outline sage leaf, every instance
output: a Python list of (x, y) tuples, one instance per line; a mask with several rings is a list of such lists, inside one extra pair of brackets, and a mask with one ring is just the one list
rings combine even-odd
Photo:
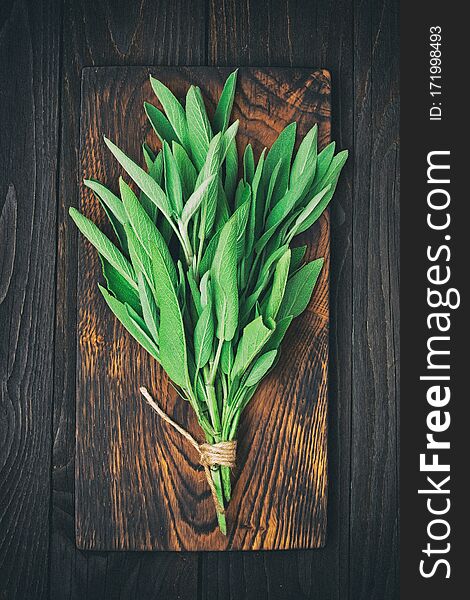
[(213, 119), (213, 128), (215, 132), (224, 132), (228, 124), (232, 110), (235, 92), (238, 69), (228, 77), (224, 85)]
[[(216, 177), (209, 186), (204, 195), (202, 203), (203, 204), (201, 222), (199, 233), (199, 238), (204, 239), (211, 231), (215, 221), (218, 195), (218, 183)], [(220, 167), (221, 136), (218, 133), (211, 141), (204, 166), (200, 172), (196, 184), (197, 185), (201, 184), (206, 179), (213, 175), (218, 175)]]
[(150, 148), (147, 143), (143, 143), (142, 145), (142, 149), (144, 157), (145, 162), (147, 167), (148, 172), (153, 165), (155, 160), (155, 155)]
[(153, 277), (153, 271), (150, 256), (142, 246), (134, 231), (130, 225), (126, 224), (125, 228), (128, 241), (129, 252), (132, 265), (136, 273), (142, 273), (145, 277), (149, 285), (152, 289), (155, 289)]
[(254, 156), (253, 151), (251, 144), (248, 144), (245, 149), (243, 159), (243, 163), (244, 179), (246, 182), (251, 184), (254, 176), (255, 166)]
[(257, 385), (260, 381), (267, 373), (271, 368), (276, 358), (277, 350), (272, 350), (263, 354), (256, 360), (251, 369), (247, 378), (243, 384), (247, 387), (251, 387)]
[(224, 190), (229, 203), (233, 206), (235, 191), (237, 186), (238, 166), (238, 155), (235, 141), (232, 141), (228, 147), (225, 162), (225, 171)]
[(192, 154), (196, 167), (200, 170), (203, 166), (209, 149), (209, 145), (213, 135), (211, 127), (204, 104), (200, 89), (192, 85), (188, 91), (186, 98), (186, 112), (188, 127), (188, 133)]
[(289, 275), (293, 274), (301, 265), (306, 253), (307, 247), (305, 244), (304, 246), (296, 247), (291, 249), (291, 262), (289, 271)]
[(233, 367), (234, 357), (233, 346), (231, 341), (224, 341), (222, 348), (221, 357), (221, 364), (222, 372), (227, 375), (230, 376)]
[(283, 299), (288, 277), (291, 258), (291, 253), (290, 249), (287, 249), (277, 262), (273, 277), (273, 281), (265, 313), (266, 318), (269, 318), (275, 320)]
[(232, 378), (239, 377), (248, 369), (267, 341), (272, 334), (272, 330), (265, 326), (263, 322), (263, 317), (259, 316), (245, 327), (238, 346), (231, 374)]
[(103, 275), (106, 281), (107, 289), (121, 302), (130, 305), (137, 313), (141, 312), (141, 308), (139, 296), (136, 290), (106, 259), (100, 253), (99, 256), (102, 266)]
[(102, 184), (95, 180), (89, 179), (85, 179), (84, 184), (92, 190), (97, 195), (101, 202), (114, 216), (120, 224), (124, 225), (127, 221), (127, 216), (123, 205), (120, 199)]
[(215, 179), (215, 175), (212, 175), (205, 180), (201, 184), (193, 193), (190, 197), (185, 205), (181, 214), (181, 222), (183, 227), (186, 228), (190, 220), (199, 208), (204, 198), (204, 194), (205, 194), (209, 186)]
[(150, 122), (155, 132), (161, 143), (166, 142), (170, 144), (174, 141), (178, 141), (178, 137), (173, 127), (163, 113), (156, 107), (149, 103), (145, 102), (144, 105), (145, 111)]
[(124, 154), (118, 147), (105, 137), (105, 142), (115, 157), (131, 178), (148, 197), (162, 212), (170, 221), (171, 209), (167, 197), (161, 188), (151, 176)]
[[(185, 112), (182, 106), (171, 91), (163, 83), (152, 77), (150, 77), (151, 85), (153, 90), (161, 104), (166, 114), (167, 118), (178, 138), (176, 141), (179, 141), (184, 148), (188, 151), (190, 151), (190, 146), (188, 136), (188, 127)], [(169, 143), (174, 140), (167, 140)]]
[(138, 276), (138, 285), (140, 301), (143, 317), (147, 327), (154, 341), (158, 344), (159, 340), (159, 335), (158, 331), (159, 327), (159, 316), (153, 293), (143, 274), (139, 271)]
[(129, 187), (121, 177), (120, 182), (121, 194), (130, 224), (144, 251), (145, 251), (151, 259), (153, 255), (153, 248), (158, 248), (165, 262), (172, 281), (175, 286), (176, 282), (176, 271), (172, 257), (163, 236), (145, 211), (130, 187)]
[(217, 320), (216, 334), (219, 339), (228, 340), (232, 339), (236, 331), (238, 323), (238, 298), (237, 275), (237, 223), (236, 219), (230, 219), (222, 229), (212, 264), (211, 273), (214, 285), (215, 309)]
[(194, 347), (196, 367), (198, 369), (203, 368), (208, 362), (211, 356), (214, 337), (214, 322), (212, 312), (212, 304), (210, 301), (203, 309), (194, 329)]
[(291, 231), (288, 235), (289, 240), (309, 228), (314, 221), (311, 217), (315, 209), (321, 201), (328, 193), (331, 189), (331, 185), (328, 185), (311, 199), (304, 208), (300, 210), (298, 215), (292, 227)]
[(176, 142), (173, 142), (172, 146), (172, 150), (178, 169), (182, 186), (184, 199), (187, 200), (193, 191), (194, 190), (197, 178), (197, 172), (188, 155), (182, 146)]
[(159, 361), (159, 351), (157, 346), (147, 333), (142, 328), (131, 315), (127, 306), (112, 296), (104, 287), (100, 285), (99, 288), (108, 306), (117, 318), (125, 328), (146, 351), (158, 361)]
[(160, 362), (170, 378), (179, 386), (185, 389), (190, 388), (186, 335), (180, 306), (167, 263), (159, 249), (156, 247), (152, 249), (152, 257), (153, 275), (156, 285), (156, 295), (157, 305), (160, 311), (159, 343), (160, 347)]
[(183, 208), (183, 198), (181, 181), (176, 161), (167, 142), (163, 142), (163, 157), (165, 180), (166, 195), (169, 201), (173, 214), (179, 216)]
[(300, 145), (292, 165), (290, 176), (290, 186), (294, 185), (307, 169), (310, 173), (311, 181), (313, 181), (315, 175), (317, 162), (317, 146), (318, 128), (316, 123), (310, 130), (302, 141)]
[(294, 316), (290, 315), (280, 319), (278, 314), (278, 320), (275, 325), (274, 331), (264, 347), (264, 351), (267, 352), (273, 350), (278, 350), (292, 321)]
[(272, 146), (266, 157), (263, 181), (263, 189), (266, 190), (271, 175), (278, 162), (281, 161), (277, 183), (273, 195), (273, 206), (286, 192), (288, 187), (291, 161), (295, 142), (296, 132), (296, 123), (294, 122), (285, 127)]
[(69, 213), (80, 231), (98, 251), (120, 274), (133, 288), (137, 289), (134, 270), (129, 262), (118, 249), (96, 225), (77, 210), (71, 206)]
[(278, 313), (278, 319), (288, 316), (297, 317), (306, 309), (309, 303), (317, 280), (322, 268), (324, 260), (322, 258), (310, 262), (305, 265), (294, 274), (287, 282), (284, 297)]

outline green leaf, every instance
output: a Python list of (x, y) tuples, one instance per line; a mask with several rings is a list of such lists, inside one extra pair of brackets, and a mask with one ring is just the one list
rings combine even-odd
[(167, 197), (161, 188), (152, 177), (124, 154), (118, 147), (105, 137), (105, 142), (115, 157), (131, 178), (148, 197), (162, 212), (170, 221), (171, 209)]
[[(265, 204), (264, 208), (263, 221), (266, 217), (272, 204), (272, 198), (282, 164), (281, 158), (273, 170), (269, 181), (268, 188), (266, 194)], [(257, 226), (261, 226), (264, 223), (260, 222)]]
[(214, 337), (214, 323), (212, 311), (212, 304), (210, 301), (203, 309), (194, 329), (194, 343), (196, 368), (199, 369), (203, 368), (207, 363), (211, 356)]
[(155, 160), (155, 155), (150, 148), (147, 143), (143, 143), (142, 145), (142, 149), (148, 172), (149, 171), (153, 165)]
[(158, 311), (152, 291), (143, 274), (139, 271), (138, 276), (138, 283), (140, 302), (145, 323), (154, 341), (158, 344), (159, 340), (159, 335), (158, 331), (159, 325), (159, 318)]
[(329, 168), (335, 152), (336, 143), (334, 141), (330, 143), (318, 154), (316, 171), (314, 180), (313, 185), (318, 187), (318, 185), (324, 177)]
[(213, 120), (213, 128), (216, 133), (221, 131), (223, 132), (227, 127), (232, 109), (233, 105), (238, 69), (231, 74), (229, 76), (226, 81), (215, 112)]
[(235, 141), (232, 141), (228, 148), (225, 163), (225, 172), (224, 189), (229, 203), (233, 206), (235, 191), (237, 186), (238, 168), (238, 154)]
[(84, 184), (92, 190), (97, 195), (100, 200), (111, 212), (115, 216), (119, 223), (123, 225), (127, 222), (127, 216), (123, 205), (121, 201), (117, 196), (98, 181), (89, 179), (85, 179)]
[(266, 152), (266, 147), (261, 153), (253, 178), (251, 188), (252, 192), (249, 221), (248, 226), (246, 255), (249, 256), (253, 249), (255, 239), (261, 227), (261, 223), (264, 212), (264, 205), (261, 201), (262, 194), (258, 193), (263, 171)]
[(272, 330), (264, 325), (262, 316), (259, 316), (245, 327), (238, 346), (231, 375), (232, 379), (236, 377), (240, 377), (245, 373), (264, 346), (272, 334)]
[(121, 177), (120, 180), (121, 195), (132, 228), (142, 247), (149, 257), (153, 257), (153, 248), (158, 248), (167, 266), (173, 284), (176, 284), (177, 277), (173, 259), (161, 233), (147, 214), (131, 189)]
[(291, 253), (290, 249), (287, 249), (277, 262), (273, 277), (273, 281), (265, 313), (266, 318), (270, 318), (275, 320), (283, 299), (288, 277), (291, 258)]
[(279, 161), (281, 161), (281, 164), (277, 181), (273, 196), (273, 205), (275, 205), (278, 201), (287, 191), (289, 180), (290, 166), (295, 142), (296, 132), (296, 124), (295, 122), (288, 125), (280, 134), (272, 146), (266, 157), (262, 186), (263, 191), (267, 189), (268, 183), (272, 173)]
[(188, 155), (182, 146), (176, 142), (173, 142), (172, 147), (173, 155), (177, 164), (182, 186), (184, 199), (187, 200), (195, 188), (197, 177), (197, 172)]
[(255, 168), (255, 164), (253, 150), (251, 144), (247, 144), (243, 157), (243, 161), (244, 179), (247, 183), (251, 184), (254, 176)]
[(151, 85), (165, 112), (167, 118), (178, 138), (176, 141), (179, 141), (184, 148), (188, 151), (190, 150), (188, 135), (188, 127), (185, 112), (182, 106), (171, 91), (161, 82), (150, 76)]
[(221, 138), (221, 151), (220, 162), (222, 163), (225, 159), (229, 149), (234, 141), (238, 130), (239, 125), (239, 121), (237, 119), (224, 133)]
[(182, 226), (186, 229), (189, 222), (192, 217), (199, 208), (204, 198), (204, 196), (209, 186), (215, 178), (215, 174), (204, 180), (201, 184), (194, 192), (190, 197), (185, 205), (181, 214), (181, 220)]
[(311, 199), (304, 208), (300, 210), (298, 215), (295, 220), (289, 233), (286, 238), (290, 241), (295, 235), (299, 234), (309, 228), (314, 221), (311, 217), (315, 209), (321, 201), (328, 193), (332, 185), (328, 185)]
[(135, 339), (146, 351), (158, 361), (160, 360), (158, 347), (131, 315), (127, 306), (112, 296), (104, 287), (100, 285), (99, 288), (107, 304), (116, 317)]
[(242, 322), (245, 323), (259, 299), (261, 295), (268, 285), (272, 275), (272, 267), (288, 249), (288, 245), (284, 245), (270, 254), (268, 258), (264, 263), (259, 274), (255, 288), (252, 294), (247, 297), (245, 301), (241, 312), (242, 316)]
[(290, 315), (278, 320), (276, 323), (274, 331), (272, 335), (269, 339), (264, 348), (266, 352), (273, 350), (278, 350), (292, 321), (294, 316)]
[(150, 287), (153, 289), (155, 288), (153, 277), (153, 271), (149, 254), (147, 254), (131, 226), (127, 224), (123, 227), (125, 227), (129, 248), (129, 252), (133, 268), (135, 269), (136, 273), (140, 272), (145, 276)]
[(108, 289), (120, 302), (129, 304), (137, 313), (142, 312), (139, 295), (134, 287), (130, 285), (126, 279), (101, 255), (99, 253), (99, 256), (102, 266), (103, 275), (106, 281), (107, 287)]
[(205, 160), (213, 134), (207, 114), (201, 92), (199, 87), (191, 86), (188, 91), (186, 99), (186, 114), (188, 126), (188, 134), (193, 158), (199, 171), (203, 167)]
[(251, 369), (249, 375), (244, 383), (245, 387), (250, 387), (258, 384), (271, 368), (275, 360), (277, 354), (277, 350), (272, 350), (263, 354), (256, 360)]
[(84, 180), (84, 184), (94, 192), (98, 198), (112, 226), (118, 240), (124, 252), (127, 253), (127, 241), (123, 225), (126, 221), (127, 217), (124, 208), (120, 199), (103, 185), (97, 181), (93, 180)]
[(237, 276), (237, 223), (236, 219), (230, 219), (224, 226), (221, 232), (213, 261), (211, 270), (214, 287), (215, 307), (215, 311), (217, 319), (217, 325), (216, 334), (219, 339), (231, 340), (235, 334), (238, 323), (238, 299)]
[(290, 177), (290, 185), (292, 186), (301, 176), (305, 171), (309, 171), (311, 174), (311, 180), (313, 181), (316, 169), (317, 153), (317, 144), (318, 128), (316, 123), (310, 130), (301, 142), (292, 166)]
[[(216, 213), (218, 196), (218, 178), (216, 177), (209, 186), (204, 195), (202, 203), (202, 212), (201, 223), (198, 235), (201, 240), (209, 235), (214, 225)], [(213, 175), (218, 175), (220, 167), (221, 136), (218, 133), (211, 141), (205, 164), (199, 174), (196, 185), (200, 185), (203, 181)]]
[(70, 215), (81, 232), (107, 261), (123, 276), (132, 287), (137, 288), (134, 270), (129, 262), (118, 249), (100, 230), (94, 223), (74, 208), (72, 206), (69, 210)]
[(200, 298), (201, 306), (204, 307), (211, 301), (210, 275), (211, 273), (207, 272), (201, 277), (200, 284)]
[(157, 305), (160, 310), (160, 325), (159, 332), (160, 354), (160, 361), (164, 369), (175, 384), (185, 389), (190, 388), (188, 369), (188, 359), (186, 343), (186, 337), (182, 315), (175, 288), (166, 262), (158, 247), (154, 247), (152, 251), (152, 262), (154, 279), (157, 283), (155, 292)]
[(173, 127), (161, 111), (151, 104), (145, 102), (144, 105), (145, 111), (150, 122), (155, 132), (161, 143), (165, 141), (170, 144), (174, 141), (178, 141), (178, 137)]
[(236, 221), (237, 239), (237, 256), (239, 262), (242, 257), (244, 250), (247, 223), (250, 212), (251, 200), (251, 190), (247, 188), (242, 204), (237, 209), (234, 213), (231, 218)]
[(289, 316), (297, 317), (306, 309), (310, 301), (315, 285), (325, 260), (321, 258), (306, 264), (288, 279), (283, 300), (278, 315), (278, 319)]
[[(163, 168), (163, 153), (159, 152), (156, 157), (149, 170), (149, 174), (159, 186), (162, 180)], [(143, 207), (153, 222), (155, 222), (158, 214), (158, 210), (154, 202), (149, 199), (148, 196), (141, 191), (140, 196), (140, 201)]]
[(304, 172), (300, 177), (298, 182), (286, 192), (286, 193), (275, 205), (271, 211), (266, 221), (266, 231), (270, 229), (271, 227), (279, 225), (291, 212), (299, 201), (303, 198), (308, 189), (310, 184), (309, 177), (309, 173)]
[(223, 373), (230, 376), (231, 371), (233, 367), (234, 357), (233, 346), (231, 341), (224, 341), (222, 348), (221, 357), (221, 362), (220, 360), (221, 368)]
[(183, 208), (182, 187), (177, 164), (173, 155), (167, 142), (163, 142), (163, 157), (164, 165), (165, 183), (166, 195), (171, 205), (173, 214), (179, 216)]
[(336, 185), (336, 181), (337, 182), (342, 169), (348, 157), (348, 152), (349, 151), (345, 150), (338, 153), (332, 160), (327, 170), (321, 179), (314, 181), (313, 192), (317, 191), (324, 188), (330, 184)]
[(305, 255), (307, 248), (306, 244), (302, 246), (291, 249), (291, 262), (290, 266), (289, 275), (295, 272), (301, 265)]

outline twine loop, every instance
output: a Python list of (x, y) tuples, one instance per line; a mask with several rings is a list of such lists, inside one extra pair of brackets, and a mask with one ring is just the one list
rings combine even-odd
[(204, 443), (199, 444), (190, 433), (169, 417), (152, 397), (145, 387), (141, 387), (140, 391), (146, 401), (164, 421), (168, 423), (184, 437), (189, 441), (199, 454), (199, 462), (203, 466), (206, 477), (213, 499), (217, 512), (221, 514), (225, 514), (224, 506), (220, 503), (214, 483), (211, 472), (212, 467), (223, 466), (233, 468), (236, 466), (236, 456), (237, 440), (219, 442), (214, 444)]

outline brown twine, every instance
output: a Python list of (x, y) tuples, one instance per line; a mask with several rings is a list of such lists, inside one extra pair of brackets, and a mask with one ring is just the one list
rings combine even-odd
[(207, 481), (212, 494), (213, 499), (217, 512), (221, 514), (225, 514), (224, 508), (219, 501), (211, 473), (211, 466), (224, 466), (232, 468), (236, 467), (236, 456), (237, 440), (227, 441), (212, 444), (204, 443), (200, 444), (192, 437), (190, 433), (174, 421), (164, 412), (145, 387), (141, 387), (140, 391), (147, 402), (163, 420), (169, 424), (191, 443), (199, 454), (199, 462), (203, 466)]

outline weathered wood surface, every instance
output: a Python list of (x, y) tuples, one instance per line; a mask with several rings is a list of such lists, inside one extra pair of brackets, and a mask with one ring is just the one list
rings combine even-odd
[[(42, 348), (34, 363), (44, 376), (33, 409), (21, 412), (21, 418), (4, 421), (18, 404), (14, 402), (2, 410), (0, 439), (6, 429), (11, 443), (1, 446), (0, 591), (6, 599), (103, 600), (266, 600), (394, 600), (399, 597), (397, 562), (397, 465), (398, 291), (399, 171), (390, 167), (398, 156), (398, 1), (314, 0), (147, 0), (115, 3), (108, 0), (6, 0), (0, 4), (0, 61), (2, 88), (0, 122), (0, 207), (5, 204), (9, 183), (14, 181), (18, 203), (24, 202), (22, 210), (53, 216), (57, 207), (57, 227), (40, 228), (43, 243), (52, 244), (57, 235), (57, 261), (46, 253), (47, 283), (56, 272), (57, 295), (43, 310), (56, 312), (55, 345)], [(89, 66), (146, 65), (266, 65), (308, 67), (321, 64), (332, 72), (332, 138), (351, 152), (331, 210), (331, 316), (329, 378), (329, 485), (327, 542), (324, 548), (309, 551), (221, 553), (89, 552), (76, 549), (74, 519), (76, 252), (78, 236), (65, 211), (78, 203), (78, 166), (81, 68)], [(43, 188), (44, 174), (52, 169), (55, 155), (43, 153), (43, 136), (33, 133), (31, 118), (56, 147), (59, 167), (57, 195), (52, 184)], [(44, 342), (49, 326), (18, 343), (15, 356), (22, 357)], [(11, 470), (13, 450), (34, 443), (34, 467), (28, 460)], [(55, 103), (48, 91), (54, 79), (49, 71), (55, 67), (59, 85), (59, 118), (49, 116)], [(0, 335), (2, 369), (12, 339), (11, 335)], [(50, 354), (54, 355), (53, 397), (43, 386), (51, 372)], [(31, 101), (47, 93), (46, 110), (33, 109)], [(29, 246), (21, 232), (16, 237), (24, 257)], [(21, 227), (28, 231), (31, 221), (21, 217)], [(377, 375), (387, 363), (387, 381)], [(47, 85), (38, 73), (48, 71)], [(47, 524), (47, 502), (50, 506), (49, 531)], [(23, 323), (34, 322), (23, 312)], [(359, 323), (367, 314), (368, 326)], [(51, 406), (54, 414), (51, 432)]]
[(55, 3), (2, 2), (0, 9), (0, 599), (42, 599), (46, 597), (48, 586), (51, 424), (52, 406), (55, 303), (56, 223), (56, 184), (57, 174), (60, 18)]
[[(92, 246), (85, 241), (79, 246), (78, 315), (79, 338), (77, 400), (76, 521), (78, 546), (88, 549), (163, 549), (167, 550), (278, 549), (318, 547), (324, 543), (326, 527), (327, 477), (326, 438), (327, 394), (329, 221), (326, 214), (317, 225), (297, 242), (309, 244), (309, 258), (325, 256), (327, 260), (308, 311), (295, 321), (284, 343), (281, 363), (258, 391), (243, 418), (239, 436), (238, 462), (233, 495), (227, 514), (230, 535), (226, 538), (218, 532), (211, 496), (193, 448), (157, 418), (139, 396), (138, 387), (143, 384), (151, 387), (166, 411), (190, 429), (194, 437), (201, 439), (201, 432), (189, 406), (175, 394), (162, 371), (112, 317), (95, 284), (100, 275), (100, 265)], [(129, 156), (139, 157), (141, 139), (156, 147), (157, 140), (142, 110), (144, 100), (156, 102), (148, 80), (149, 71), (168, 85), (182, 99), (191, 83), (199, 85), (211, 111), (215, 106), (229, 69), (203, 68), (171, 69), (113, 68), (85, 70), (82, 89), (82, 177), (96, 178), (116, 188), (120, 169), (102, 142), (103, 134), (114, 140)], [(239, 154), (250, 141), (257, 156), (265, 145), (269, 147), (286, 124), (296, 120), (300, 138), (316, 122), (319, 126), (319, 142), (322, 147), (330, 138), (330, 82), (328, 73), (297, 69), (242, 69), (239, 73), (233, 117), (240, 119)], [(84, 187), (80, 208), (97, 223), (106, 221), (97, 201)]]

